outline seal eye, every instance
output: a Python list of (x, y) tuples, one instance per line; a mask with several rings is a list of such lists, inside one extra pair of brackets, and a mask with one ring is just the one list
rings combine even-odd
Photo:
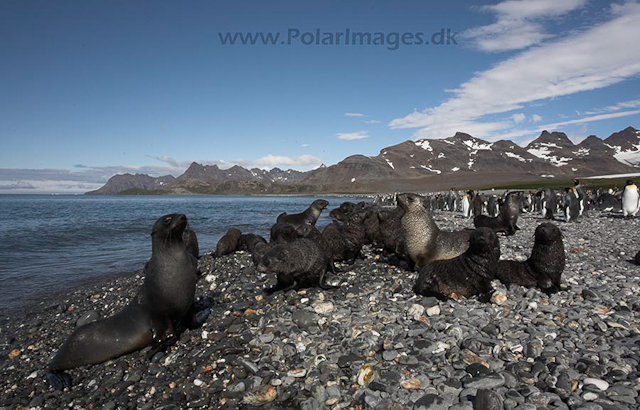
[(172, 218), (168, 217), (164, 219), (163, 223), (166, 227), (167, 226), (171, 223), (171, 219)]

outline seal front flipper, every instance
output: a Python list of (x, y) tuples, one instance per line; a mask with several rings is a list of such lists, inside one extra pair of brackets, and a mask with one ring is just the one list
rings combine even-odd
[(71, 377), (67, 374), (61, 371), (54, 371), (49, 369), (46, 373), (46, 379), (55, 390), (62, 390), (65, 388), (71, 387), (72, 383)]

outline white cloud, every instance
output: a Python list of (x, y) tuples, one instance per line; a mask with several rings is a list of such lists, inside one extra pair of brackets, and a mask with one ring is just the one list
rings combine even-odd
[[(635, 115), (640, 115), (640, 110), (631, 110), (633, 111), (628, 111), (612, 113), (602, 114), (570, 120), (542, 125), (529, 129), (516, 130), (500, 135), (500, 138), (507, 139), (517, 138), (536, 135), (537, 134), (544, 130), (558, 130), (570, 125), (582, 124), (587, 123)], [(522, 145), (522, 140), (518, 142)]]
[(377, 124), (381, 122), (377, 120), (376, 120), (364, 120), (363, 122), (367, 124)]
[(516, 113), (511, 116), (513, 122), (518, 123), (519, 123), (525, 120), (526, 118), (525, 114), (523, 113)]
[(347, 133), (336, 133), (335, 135), (338, 139), (345, 140), (352, 140), (368, 138), (369, 134), (365, 131), (357, 131), (359, 132)]
[(234, 161), (234, 162), (241, 166), (274, 167), (278, 166), (299, 167), (314, 165), (318, 165), (322, 163), (322, 160), (312, 155), (304, 155), (296, 157), (279, 156), (270, 154), (264, 157), (254, 160), (241, 159)]
[(303, 144), (300, 146), (305, 148), (310, 146), (310, 144), (306, 143), (304, 144)]
[(363, 117), (366, 115), (359, 113), (345, 113), (344, 115), (348, 117)]
[(640, 98), (635, 100), (631, 100), (617, 103), (615, 105), (611, 105), (606, 107), (598, 108), (585, 112), (585, 114), (590, 115), (618, 111), (622, 109), (640, 107)]
[(523, 108), (527, 104), (562, 96), (603, 88), (636, 76), (640, 73), (640, 3), (628, 3), (623, 6), (612, 7), (612, 18), (608, 21), (571, 37), (525, 51), (499, 63), (492, 68), (478, 73), (453, 91), (454, 96), (437, 106), (421, 111), (415, 111), (402, 118), (395, 119), (388, 124), (392, 128), (422, 128), (413, 135), (419, 138), (444, 138), (452, 135), (452, 125), (468, 128), (457, 128), (456, 131), (470, 132), (472, 128), (481, 132), (475, 136), (488, 139), (497, 137), (497, 133), (518, 132), (511, 121), (482, 122), (484, 116), (505, 113)]
[(533, 114), (531, 117), (531, 121), (534, 122), (538, 122), (542, 121), (543, 118), (539, 115), (537, 114)]
[(554, 17), (561, 16), (579, 8), (586, 4), (586, 0), (509, 0), (493, 5), (484, 6), (479, 9), (496, 14), (497, 21), (492, 24), (471, 29), (462, 33), (462, 37), (472, 40), (476, 46), (482, 50), (491, 52), (515, 50), (526, 48), (538, 44), (552, 36), (544, 27), (541, 21)]

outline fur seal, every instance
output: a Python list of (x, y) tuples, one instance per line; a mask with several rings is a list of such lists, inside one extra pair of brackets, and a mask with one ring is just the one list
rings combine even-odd
[(497, 217), (491, 217), (483, 215), (478, 215), (474, 217), (474, 224), (476, 228), (485, 227), (493, 229), (496, 233), (503, 232), (507, 235), (514, 235), (519, 228), (516, 225), (520, 210), (520, 204), (523, 197), (523, 193), (520, 191), (507, 194), (505, 205), (500, 212)]
[(295, 227), (289, 224), (283, 223), (276, 223), (271, 227), (270, 234), (270, 244), (277, 244), (291, 242), (299, 237)]
[(377, 245), (382, 247), (384, 252), (388, 254), (392, 253), (401, 254), (400, 250), (402, 247), (402, 243), (401, 220), (405, 210), (399, 207), (391, 209), (382, 209), (377, 213), (378, 223), (378, 228)]
[(209, 314), (209, 308), (196, 313), (194, 302), (197, 270), (197, 261), (186, 249), (183, 236), (188, 220), (184, 214), (170, 214), (162, 217), (154, 224), (152, 232), (152, 255), (144, 270), (144, 282), (136, 295), (122, 311), (108, 318), (86, 324), (76, 329), (67, 339), (50, 363), (46, 375), (49, 382), (57, 391), (71, 385), (71, 377), (63, 371), (90, 364), (97, 364), (149, 346), (153, 347), (152, 353), (159, 351), (174, 343), (182, 327), (195, 328), (203, 324)]
[(627, 180), (622, 195), (622, 206), (623, 216), (626, 218), (631, 217), (635, 217), (638, 212), (640, 208), (640, 195), (637, 187), (632, 180)]
[(420, 269), (432, 260), (449, 259), (456, 257), (466, 251), (472, 230), (466, 230), (450, 232), (440, 230), (433, 220), (427, 209), (426, 199), (420, 195), (407, 193), (399, 195), (398, 200), (399, 205), (405, 212), (401, 219), (401, 229), (404, 246), (408, 255), (415, 264), (415, 269)]
[(331, 267), (330, 259), (317, 241), (302, 238), (289, 243), (277, 245), (268, 250), (256, 266), (257, 271), (264, 273), (277, 273), (277, 283), (272, 287), (264, 290), (265, 293), (270, 294), (280, 290), (286, 291), (294, 288), (313, 287), (318, 286), (324, 289), (333, 289), (334, 287), (326, 284), (323, 279), (327, 269)]
[(498, 262), (500, 257), (500, 247), (498, 237), (492, 229), (482, 227), (477, 229), (470, 235), (468, 248), (464, 253), (452, 259), (431, 261), (421, 269), (414, 290), (418, 294), (426, 296), (434, 296), (440, 299), (467, 297), (478, 295), (481, 301), (489, 301), (492, 291), (491, 280), (493, 279), (492, 270)]
[(199, 258), (199, 246), (197, 237), (196, 232), (188, 228), (184, 232), (183, 236), (183, 240), (185, 244), (187, 252), (193, 256), (197, 259)]
[(322, 232), (322, 237), (327, 247), (326, 250), (333, 262), (342, 261), (354, 261), (359, 255), (362, 248), (366, 241), (366, 232), (363, 224), (370, 213), (366, 211), (361, 211), (350, 214), (346, 224), (342, 225), (332, 224), (328, 225)]
[(251, 234), (242, 234), (238, 242), (238, 251), (247, 251), (253, 253), (255, 248), (258, 244), (262, 243), (266, 244), (267, 242), (261, 235)]
[(216, 257), (224, 256), (230, 254), (234, 252), (238, 249), (238, 242), (242, 235), (241, 231), (236, 228), (230, 228), (225, 234), (218, 242), (216, 246)]
[(318, 199), (313, 202), (303, 213), (287, 215), (286, 213), (280, 214), (277, 218), (277, 223), (289, 224), (296, 228), (302, 225), (315, 225), (315, 224), (321, 213), (328, 205), (327, 200)]
[(505, 285), (514, 284), (530, 287), (538, 287), (548, 294), (559, 291), (561, 275), (564, 269), (566, 259), (561, 231), (553, 223), (542, 223), (535, 229), (535, 240), (531, 255), (526, 261), (519, 261), (503, 260), (498, 263), (495, 276)]

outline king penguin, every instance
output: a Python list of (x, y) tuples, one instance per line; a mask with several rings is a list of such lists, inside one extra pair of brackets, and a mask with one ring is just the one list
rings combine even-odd
[(622, 205), (623, 215), (625, 218), (630, 217), (635, 217), (639, 210), (640, 204), (640, 195), (637, 187), (632, 180), (627, 180), (626, 185), (623, 191), (622, 198)]

